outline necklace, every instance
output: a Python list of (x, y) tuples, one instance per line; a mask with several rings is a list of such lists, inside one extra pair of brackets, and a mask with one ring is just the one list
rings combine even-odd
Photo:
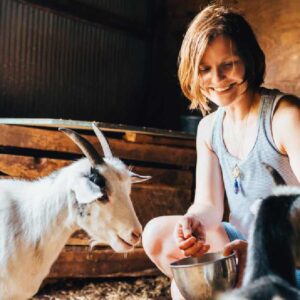
[[(252, 102), (247, 113), (245, 124), (243, 127), (242, 134), (241, 142), (239, 144), (239, 140), (236, 135), (233, 124), (230, 119), (230, 124), (236, 145), (240, 145), (238, 147), (237, 155), (239, 159), (243, 157), (244, 147), (244, 142), (248, 127), (248, 121), (249, 117), (252, 107), (253, 102)], [(239, 162), (237, 162), (232, 169), (231, 173), (233, 178), (233, 183), (234, 193), (237, 194), (241, 191), (241, 172), (239, 164)]]

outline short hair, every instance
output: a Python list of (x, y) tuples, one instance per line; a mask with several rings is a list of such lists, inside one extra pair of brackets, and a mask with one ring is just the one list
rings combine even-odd
[(247, 80), (250, 88), (254, 89), (258, 89), (263, 82), (265, 71), (265, 56), (257, 41), (254, 33), (251, 27), (241, 14), (232, 9), (214, 4), (207, 7), (203, 10), (194, 18), (189, 27), (183, 40), (178, 59), (179, 66), (178, 71), (178, 75), (181, 88), (184, 94), (191, 102), (191, 109), (199, 108), (205, 115), (209, 110), (208, 101), (201, 92), (199, 76), (199, 66), (207, 45), (215, 38), (220, 35), (228, 37), (235, 45), (238, 53), (245, 65), (245, 80)]

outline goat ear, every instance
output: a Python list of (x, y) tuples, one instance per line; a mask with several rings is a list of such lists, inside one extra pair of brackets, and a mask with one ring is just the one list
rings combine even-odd
[(137, 183), (146, 181), (152, 178), (151, 176), (143, 176), (135, 173), (131, 171), (130, 170), (131, 182), (133, 183)]
[(267, 164), (263, 162), (264, 163), (262, 163), (267, 170), (271, 176), (273, 180), (273, 183), (276, 185), (274, 186), (282, 185), (286, 185), (286, 183), (282, 176), (280, 175), (278, 171), (268, 164)]
[(262, 203), (263, 199), (259, 198), (258, 199), (257, 198), (251, 206), (250, 205), (250, 210), (253, 215), (256, 216)]
[(76, 184), (73, 190), (74, 190), (77, 201), (81, 204), (86, 204), (90, 203), (95, 200), (102, 197), (103, 195), (99, 187), (95, 184), (89, 180), (89, 178), (84, 177), (75, 182), (77, 183)]

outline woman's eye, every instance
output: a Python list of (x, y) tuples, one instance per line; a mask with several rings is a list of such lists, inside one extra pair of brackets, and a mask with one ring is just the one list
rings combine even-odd
[(225, 63), (224, 66), (228, 68), (233, 66), (234, 63), (232, 62), (227, 62), (229, 63)]
[(200, 67), (199, 70), (199, 72), (204, 73), (210, 70), (209, 69), (208, 67)]
[(228, 68), (234, 67), (233, 66), (238, 64), (239, 62), (239, 60), (237, 60), (233, 61), (224, 63), (224, 66)]

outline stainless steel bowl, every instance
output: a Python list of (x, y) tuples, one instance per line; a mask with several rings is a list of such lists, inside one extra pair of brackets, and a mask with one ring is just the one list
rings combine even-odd
[(207, 300), (214, 299), (214, 295), (217, 293), (233, 287), (236, 281), (237, 273), (236, 258), (235, 254), (224, 257), (220, 251), (216, 253), (207, 253), (201, 257), (193, 258), (192, 257), (186, 258), (176, 261), (171, 264), (171, 268), (176, 284), (184, 298), (187, 300)]

